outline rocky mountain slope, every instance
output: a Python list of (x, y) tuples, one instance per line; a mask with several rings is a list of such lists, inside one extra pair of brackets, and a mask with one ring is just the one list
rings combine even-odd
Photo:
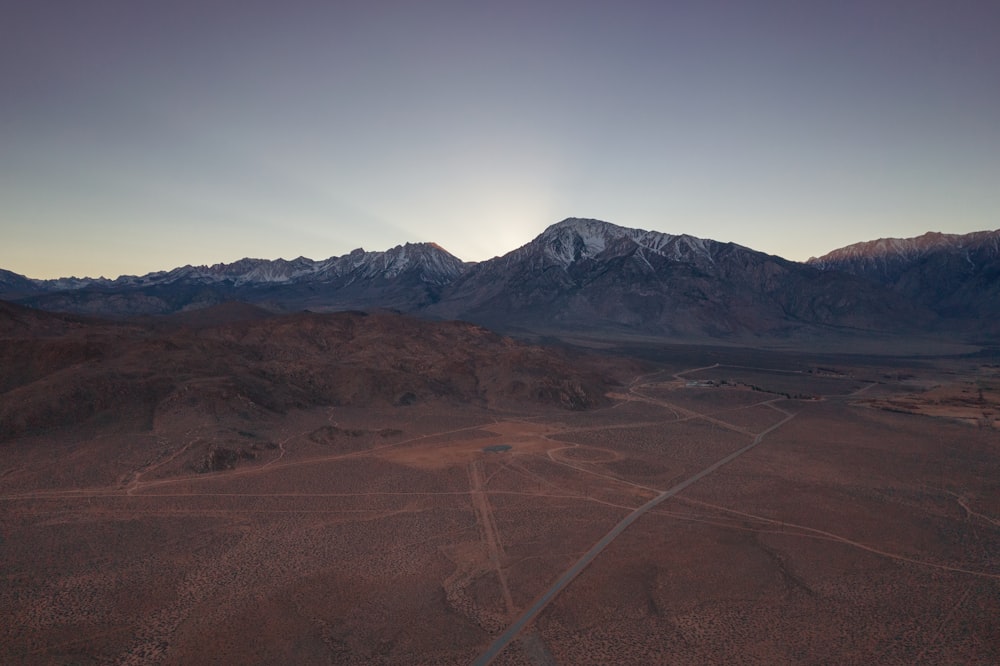
[(32, 280), (26, 277), (4, 269), (0, 269), (0, 293), (5, 294), (8, 298), (27, 294), (36, 293), (41, 290), (38, 280)]
[(440, 300), (425, 310), (442, 317), (460, 317), (502, 328), (521, 327), (533, 330), (574, 330), (598, 328), (676, 336), (784, 335), (806, 327), (883, 328), (910, 325), (925, 315), (904, 301), (851, 276), (831, 274), (731, 243), (625, 228), (601, 221), (571, 218), (553, 225), (528, 244), (508, 254), (471, 267), (450, 285)]
[(0, 272), (0, 297), (45, 310), (122, 317), (183, 312), (231, 301), (255, 304), (274, 312), (391, 309), (433, 318), (470, 320), (505, 332), (631, 334), (689, 338), (747, 339), (815, 334), (982, 331), (982, 321), (1000, 316), (998, 231), (958, 236), (931, 234), (909, 240), (889, 239), (851, 246), (804, 264), (769, 255), (736, 244), (622, 227), (598, 220), (570, 218), (553, 225), (530, 242), (506, 255), (476, 264), (463, 262), (433, 243), (405, 244), (383, 252), (358, 251), (321, 261), (244, 259), (234, 263), (182, 268), (140, 276), (33, 280), (6, 271)]
[(812, 258), (806, 263), (825, 271), (837, 271), (865, 278), (933, 311), (947, 320), (965, 322), (981, 330), (1000, 332), (1000, 268), (1000, 230), (961, 235), (930, 233), (914, 238), (904, 239), (889, 238), (855, 244), (835, 250), (819, 258)]
[(233, 263), (208, 266), (190, 266), (138, 276), (123, 276), (116, 279), (65, 278), (53, 280), (28, 280), (20, 275), (0, 283), (0, 297), (18, 297), (19, 302), (47, 310), (118, 316), (167, 313), (198, 308), (233, 300), (270, 304), (279, 309), (341, 309), (376, 306), (412, 310), (436, 299), (441, 289), (464, 270), (466, 264), (434, 243), (407, 244), (386, 251), (368, 252), (358, 249), (346, 255), (317, 262), (303, 257), (292, 260), (243, 259)]

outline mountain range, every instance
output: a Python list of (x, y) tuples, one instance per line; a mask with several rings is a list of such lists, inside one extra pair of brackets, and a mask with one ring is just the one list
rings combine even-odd
[(996, 323), (1000, 318), (1000, 231), (984, 231), (960, 235), (931, 232), (909, 239), (883, 239), (855, 244), (831, 252), (821, 257), (808, 260), (809, 265), (828, 271), (841, 271), (862, 277), (931, 310), (946, 320), (975, 322), (995, 332), (999, 330)]
[(750, 337), (786, 337), (802, 332), (958, 332), (964, 335), (1000, 335), (1000, 230), (958, 235), (931, 233), (912, 239), (885, 239), (852, 245), (800, 264), (732, 243), (623, 227), (599, 220), (570, 218), (550, 226), (529, 243), (505, 255), (477, 263), (464, 262), (434, 243), (405, 244), (382, 252), (357, 251), (320, 261), (244, 259), (230, 264), (190, 266), (138, 276), (36, 280), (0, 269), (0, 298), (44, 310), (119, 317), (180, 312), (230, 301), (254, 303), (273, 311), (318, 311), (389, 309), (438, 319), (463, 319), (507, 332), (635, 334), (683, 338), (740, 339)]

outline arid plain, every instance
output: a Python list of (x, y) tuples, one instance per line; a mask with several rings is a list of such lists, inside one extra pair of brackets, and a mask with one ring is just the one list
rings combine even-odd
[[(1000, 657), (1000, 371), (993, 356), (922, 358), (860, 357), (674, 346), (622, 363), (604, 402), (582, 409), (529, 400), (464, 404), (453, 396), (427, 396), (405, 404), (298, 406), (264, 411), (239, 394), (197, 376), (177, 385), (142, 427), (90, 421), (87, 427), (19, 432), (3, 441), (0, 471), (0, 662), (34, 664), (307, 664), (609, 664), (801, 663), (884, 664), (998, 663)], [(535, 603), (585, 556), (588, 564), (544, 603)], [(629, 516), (633, 520), (598, 552), (590, 550)], [(494, 644), (530, 608), (522, 628)]]

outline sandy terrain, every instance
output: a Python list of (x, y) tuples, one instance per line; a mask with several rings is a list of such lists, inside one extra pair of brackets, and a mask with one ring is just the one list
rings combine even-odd
[(1000, 430), (1000, 369), (993, 364), (979, 367), (974, 377), (949, 375), (930, 380), (906, 377), (905, 384), (917, 388), (919, 392), (885, 396), (880, 399), (868, 400), (866, 404), (881, 409), (906, 413), (947, 418), (979, 426)]
[(730, 350), (718, 364), (703, 349), (673, 358), (615, 390), (607, 407), (575, 412), (551, 406), (521, 410), (430, 399), (413, 406), (306, 406), (247, 420), (179, 401), (143, 427), (26, 433), (3, 443), (0, 467), (0, 663), (37, 664), (471, 664), (565, 572), (622, 520), (660, 494), (737, 452), (743, 453), (640, 515), (499, 650), (496, 664), (719, 663), (901, 664), (999, 663), (1000, 653), (1000, 436), (989, 420), (928, 408), (964, 399), (982, 413), (996, 406), (996, 368), (970, 359), (925, 361), (906, 367), (880, 359), (820, 360), (769, 353), (783, 362), (754, 368), (755, 354)]

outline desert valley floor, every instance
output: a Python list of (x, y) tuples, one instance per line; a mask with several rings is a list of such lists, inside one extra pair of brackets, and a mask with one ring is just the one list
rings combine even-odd
[[(607, 407), (587, 411), (490, 409), (433, 401), (401, 407), (309, 409), (262, 417), (251, 428), (224, 409), (210, 418), (178, 406), (159, 415), (151, 430), (22, 436), (1, 446), (0, 483), (0, 663), (13, 664), (425, 664), (680, 664), (741, 663), (887, 664), (1000, 663), (1000, 370), (991, 358), (897, 359), (675, 348), (644, 373), (623, 381)], [(585, 564), (576, 576), (557, 581), (577, 564)]]

